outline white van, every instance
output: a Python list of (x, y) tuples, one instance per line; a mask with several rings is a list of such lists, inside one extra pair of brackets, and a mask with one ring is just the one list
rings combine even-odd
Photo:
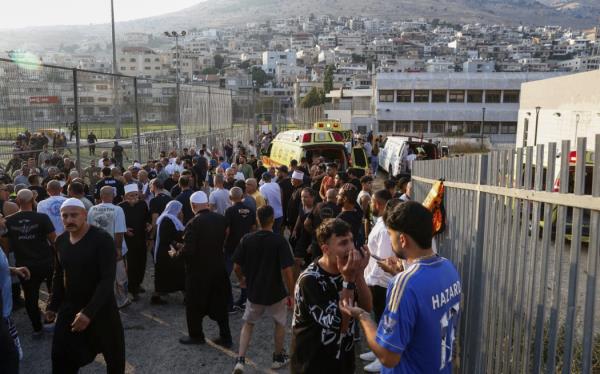
[(424, 159), (436, 159), (440, 158), (440, 153), (436, 144), (429, 141), (424, 141), (418, 138), (395, 136), (385, 138), (383, 147), (381, 148), (378, 156), (379, 162), (379, 166), (391, 176), (397, 177), (403, 175), (410, 175), (412, 163), (407, 160), (407, 156), (411, 153), (417, 154), (421, 147), (424, 151), (426, 155)]

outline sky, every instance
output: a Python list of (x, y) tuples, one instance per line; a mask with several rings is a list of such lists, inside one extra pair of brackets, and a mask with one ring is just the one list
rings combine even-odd
[[(0, 16), (0, 29), (29, 27), (36, 26), (100, 24), (110, 22), (110, 0), (0, 0), (1, 7)], [(117, 22), (159, 15), (179, 10), (196, 4), (204, 0), (114, 0), (115, 18)]]

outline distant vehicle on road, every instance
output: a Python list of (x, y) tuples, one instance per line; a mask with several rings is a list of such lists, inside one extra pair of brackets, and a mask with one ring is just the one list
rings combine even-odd
[(441, 155), (438, 145), (430, 140), (426, 141), (418, 138), (397, 136), (390, 136), (385, 139), (383, 145), (379, 153), (379, 166), (391, 176), (398, 177), (411, 174), (412, 163), (410, 160), (409, 154), (417, 155), (421, 153), (420, 159), (425, 159), (430, 160), (435, 159), (439, 159)]

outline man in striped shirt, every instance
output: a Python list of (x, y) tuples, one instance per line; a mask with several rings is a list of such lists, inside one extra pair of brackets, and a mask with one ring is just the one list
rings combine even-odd
[(360, 322), (369, 346), (383, 366), (381, 373), (440, 373), (451, 374), (454, 342), (456, 335), (461, 292), (460, 280), (454, 265), (447, 259), (437, 256), (431, 248), (432, 236), (432, 215), (425, 207), (415, 202), (408, 202), (397, 205), (392, 212), (386, 216), (385, 224), (389, 232), (393, 251), (399, 258), (407, 260), (408, 267), (392, 279), (388, 286), (385, 309), (378, 326), (372, 321), (369, 313), (344, 301), (342, 305), (342, 310)]

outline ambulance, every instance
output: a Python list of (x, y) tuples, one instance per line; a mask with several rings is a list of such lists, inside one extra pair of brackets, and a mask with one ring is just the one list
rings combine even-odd
[(340, 121), (332, 119), (326, 119), (314, 123), (314, 128), (319, 130), (332, 131), (337, 132), (341, 134), (346, 142), (351, 141), (352, 139), (352, 131), (350, 130), (344, 129)]
[(336, 131), (328, 131), (312, 129), (310, 130), (292, 130), (279, 133), (270, 144), (266, 154), (262, 156), (263, 163), (266, 167), (273, 166), (277, 167), (283, 165), (289, 166), (292, 160), (296, 160), (300, 163), (301, 158), (306, 157), (309, 163), (321, 157), (324, 159), (325, 163), (335, 162), (338, 166), (340, 171), (345, 171), (349, 168), (360, 169), (359, 174), (363, 174), (368, 167), (368, 163), (364, 149), (360, 148), (354, 148), (351, 155), (348, 155), (345, 146), (345, 142), (342, 134)]

